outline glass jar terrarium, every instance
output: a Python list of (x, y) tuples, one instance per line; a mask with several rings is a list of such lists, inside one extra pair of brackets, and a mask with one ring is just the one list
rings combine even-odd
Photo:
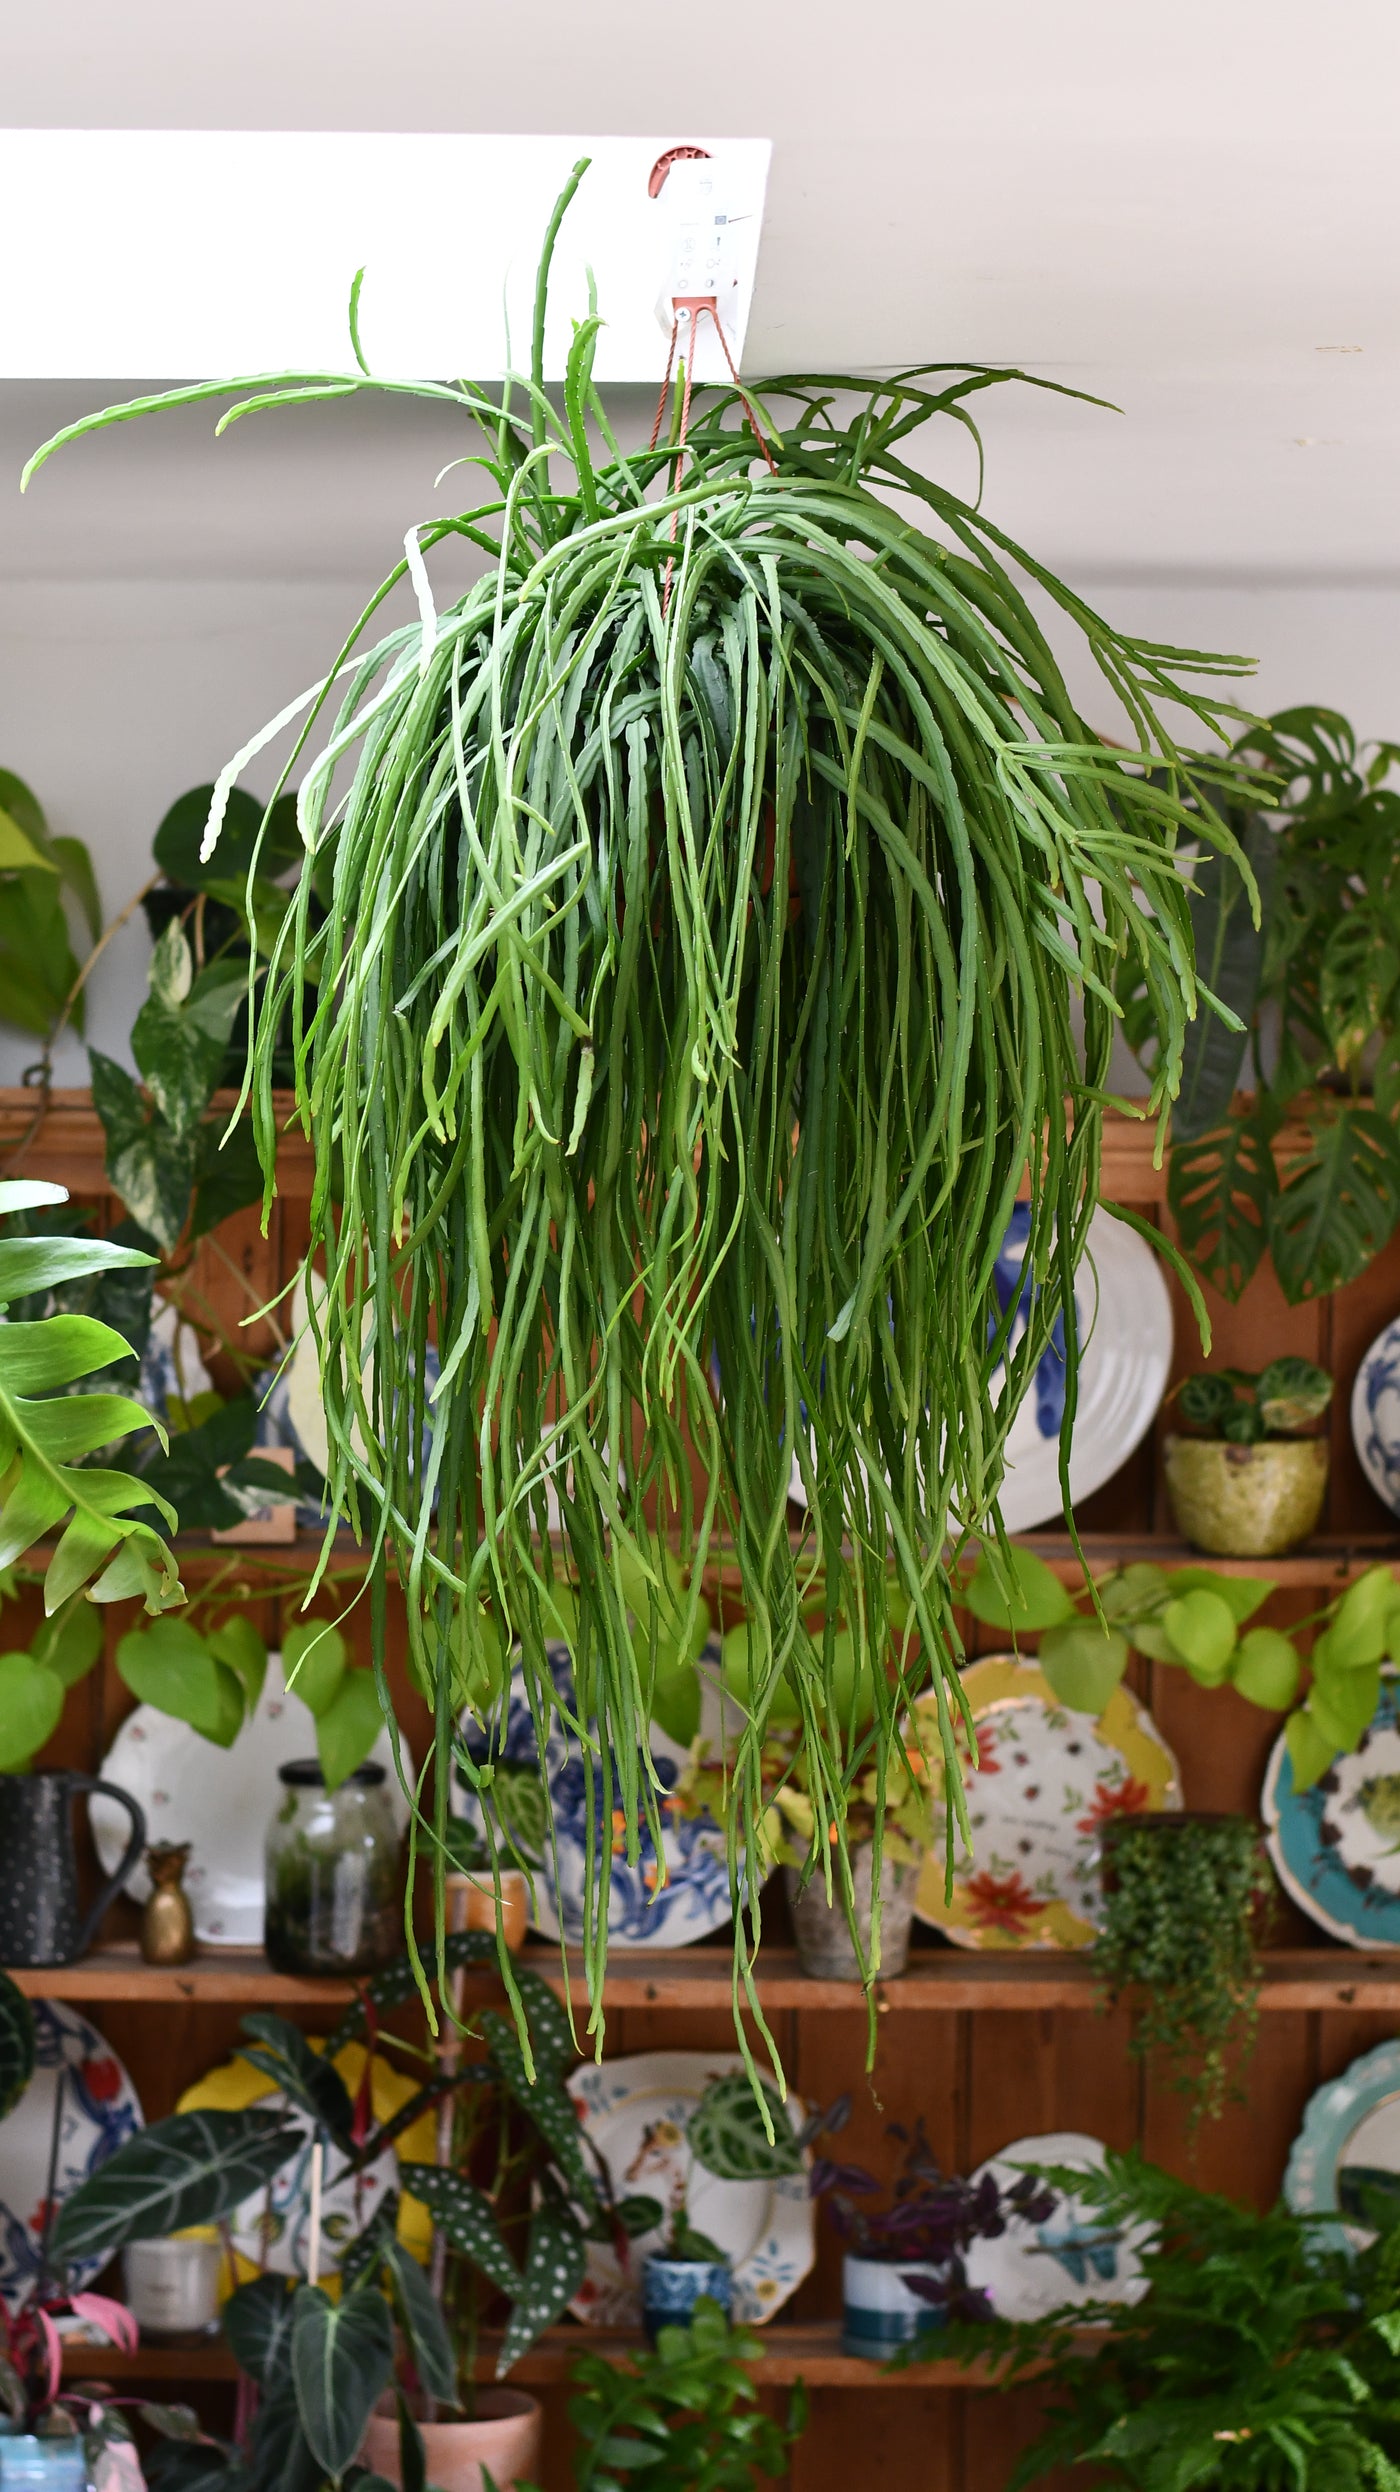
[(284, 1972), (343, 1976), (370, 1972), (392, 1961), (403, 1946), (401, 1841), (382, 1765), (366, 1762), (331, 1791), (316, 1760), (297, 1761), (279, 1767), (282, 1801), (267, 1833), (265, 1946), (270, 1965)]

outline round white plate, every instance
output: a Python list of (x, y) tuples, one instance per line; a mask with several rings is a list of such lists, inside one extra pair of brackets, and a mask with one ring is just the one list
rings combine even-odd
[[(99, 1771), (131, 1795), (145, 1811), (150, 1842), (190, 1843), (192, 1856), (183, 1881), (193, 1909), (196, 1937), (202, 1944), (260, 1948), (264, 1931), (264, 1850), (266, 1830), (279, 1801), (278, 1767), (316, 1753), (314, 1721), (301, 1700), (286, 1693), (279, 1654), (271, 1653), (259, 1703), (230, 1748), (222, 1749), (173, 1717), (143, 1703), (125, 1720)], [(88, 1804), (94, 1839), (105, 1873), (113, 1874), (125, 1845), (127, 1821), (115, 1804), (93, 1794)], [(370, 1755), (386, 1769), (389, 1794), (402, 1833), (409, 1819), (386, 1728)], [(140, 1902), (151, 1891), (144, 1863), (136, 1865), (125, 1890)], [(405, 1771), (412, 1778), (412, 1760), (402, 1748)]]
[[(607, 2163), (616, 2196), (650, 2196), (668, 2208), (684, 2188), (690, 2221), (730, 2257), (736, 2322), (761, 2325), (783, 2305), (814, 2266), (815, 2212), (805, 2172), (770, 2179), (730, 2183), (693, 2164), (685, 2135), (686, 2123), (712, 2078), (743, 2068), (737, 2053), (656, 2052), (580, 2066), (566, 2081), (587, 2137)], [(631, 2240), (625, 2272), (611, 2243), (588, 2243), (586, 2277), (570, 2307), (576, 2317), (592, 2325), (639, 2325), (644, 2258), (663, 2244), (661, 2227)], [(791, 2094), (785, 2108), (795, 2131), (807, 2117), (805, 2104)]]
[(1400, 1681), (1388, 1674), (1382, 1680), (1376, 1714), (1352, 1752), (1337, 1755), (1328, 1771), (1302, 1793), (1294, 1790), (1292, 1762), (1282, 1733), (1271, 1751), (1260, 1802), (1270, 1854), (1281, 1884), (1302, 1910), (1329, 1934), (1353, 1947), (1400, 1948)]
[[(489, 1740), (479, 1721), (465, 1712), (459, 1725), (463, 1743), (477, 1763), (492, 1753), (505, 1813), (531, 1871), (533, 1924), (543, 1935), (579, 1946), (586, 1928), (588, 1794), (580, 1754), (556, 1711), (551, 1718), (542, 1760), (522, 1667), (516, 1665), (509, 1690), (504, 1738)], [(710, 1935), (732, 1919), (725, 1832), (711, 1817), (672, 1812), (662, 1797), (664, 1884), (660, 1879), (656, 1847), (643, 1821), (638, 1862), (628, 1864), (619, 1812), (613, 1811), (608, 1923), (610, 1944), (625, 1949), (684, 1946)], [(717, 1681), (719, 1646), (712, 1643), (701, 1657), (701, 1736), (716, 1755), (723, 1743), (722, 1708)], [(671, 1789), (688, 1761), (688, 1751), (653, 1725), (649, 1745), (660, 1779)], [(572, 1665), (567, 1645), (546, 1645), (547, 1666), (564, 1702), (575, 1705)], [(459, 1771), (454, 1778), (453, 1810), (479, 1828), (482, 1808)], [(601, 1818), (602, 1795), (595, 1763), (593, 1805)], [(546, 1794), (552, 1811), (556, 1846), (547, 1839)]]
[(1400, 1317), (1380, 1332), (1362, 1359), (1353, 1388), (1350, 1416), (1352, 1434), (1358, 1457), (1370, 1485), (1392, 1514), (1400, 1515)]
[[(1070, 1458), (1071, 1493), (1075, 1505), (1088, 1498), (1120, 1469), (1150, 1429), (1169, 1380), (1173, 1340), (1171, 1303), (1164, 1278), (1146, 1241), (1102, 1209), (1091, 1220), (1085, 1257), (1077, 1274), (1075, 1300), (1081, 1338), (1077, 1409)], [(1026, 1532), (1062, 1516), (1063, 1506), (1058, 1460), (1065, 1380), (1062, 1324), (1058, 1343), (1045, 1351), (1007, 1439), (1006, 1472), (999, 1503), (1007, 1532)], [(1016, 1206), (995, 1269), (999, 1303), (1018, 1307), (1009, 1345), (1013, 1351), (1023, 1334), (1032, 1285), (1023, 1268), (1030, 1210)], [(788, 1497), (801, 1506), (807, 1502), (796, 1457)]]
[[(63, 2070), (63, 2095), (54, 2199), (57, 2206), (145, 2123), (131, 2078), (111, 2047), (89, 2022), (66, 2005), (43, 2000), (33, 2002), (36, 2043), (36, 2071), (24, 2095), (0, 2127), (0, 2295), (12, 2309), (26, 2300), (37, 2282), (59, 2075)], [(106, 2254), (74, 2262), (68, 2273), (75, 2290), (87, 2287), (108, 2261)]]
[[(1039, 2225), (1013, 2213), (1000, 2237), (974, 2241), (965, 2257), (968, 2285), (985, 2292), (997, 2317), (1015, 2321), (1040, 2320), (1054, 2312), (1104, 2302), (1134, 2305), (1148, 2289), (1138, 2253), (1153, 2239), (1151, 2225), (1137, 2225), (1121, 2233), (1105, 2227), (1102, 2213), (1074, 2198), (1061, 2197), (1051, 2215)], [(1102, 2171), (1107, 2154), (1102, 2142), (1082, 2132), (1054, 2132), (1017, 2139), (977, 2169), (973, 2183), (990, 2173), (1004, 2191), (1022, 2176), (1016, 2167), (1030, 2163)]]
[(1395, 2208), (1400, 2202), (1400, 2042), (1391, 2040), (1355, 2060), (1341, 2076), (1323, 2085), (1309, 2100), (1299, 2134), (1291, 2150), (1284, 2182), (1285, 2201), (1299, 2215), (1336, 2214), (1343, 2221), (1317, 2226), (1314, 2236), (1321, 2247), (1362, 2249), (1375, 2238), (1374, 2228), (1365, 2222), (1368, 2193)]
[(1121, 1683), (1098, 1718), (1064, 1707), (1035, 1663), (991, 1655), (969, 1665), (961, 1675), (977, 1728), (979, 1768), (964, 1764), (972, 1856), (958, 1846), (952, 1897), (946, 1898), (942, 1768), (931, 1694), (920, 1699), (917, 1712), (929, 1715), (934, 1841), (925, 1857), (916, 1897), (916, 1915), (962, 1947), (988, 1951), (1082, 1947), (1091, 1943), (1101, 1923), (1100, 1859), (1104, 1824), (1120, 1816), (1182, 1807), (1179, 1767), (1149, 1712)]

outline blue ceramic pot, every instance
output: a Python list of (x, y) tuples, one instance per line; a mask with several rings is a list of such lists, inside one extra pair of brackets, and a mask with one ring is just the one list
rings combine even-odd
[(922, 2333), (946, 2323), (945, 2311), (913, 2291), (905, 2279), (911, 2274), (936, 2279), (945, 2271), (932, 2263), (914, 2260), (884, 2261), (847, 2253), (843, 2262), (843, 2318), (842, 2351), (848, 2355), (881, 2361)]
[(88, 2478), (82, 2438), (69, 2437), (50, 2439), (28, 2434), (13, 2434), (0, 2437), (0, 2492), (86, 2492)]
[(649, 2342), (653, 2345), (662, 2326), (688, 2324), (698, 2300), (708, 2297), (728, 2315), (732, 2308), (732, 2275), (727, 2263), (651, 2255), (646, 2259), (643, 2272), (643, 2324)]

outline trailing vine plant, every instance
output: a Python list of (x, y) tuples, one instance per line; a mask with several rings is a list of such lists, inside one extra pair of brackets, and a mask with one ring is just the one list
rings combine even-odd
[(1135, 2055), (1160, 2054), (1172, 2086), (1187, 2096), (1192, 2130), (1203, 2116), (1218, 2117), (1229, 2094), (1229, 2050), (1246, 2056), (1253, 2044), (1260, 1978), (1253, 1928), (1256, 1910), (1273, 1891), (1257, 1825), (1239, 1816), (1202, 1819), (1187, 1815), (1141, 1822), (1127, 1816), (1113, 1825), (1106, 1860), (1104, 1925), (1092, 1951), (1093, 1967), (1111, 1999), (1132, 1987), (1138, 2000), (1129, 2047)]
[[(154, 408), (232, 397), (220, 428), (258, 410), (387, 387), (454, 410), (486, 485), (476, 506), (418, 527), (323, 680), (242, 751), (215, 790), (204, 851), (216, 855), (225, 791), (274, 733), (305, 712), (298, 819), (314, 872), (302, 876), (256, 997), (246, 1087), (271, 1202), (280, 1119), (273, 1078), (289, 1018), (297, 1114), (316, 1151), (309, 1300), (329, 1426), (331, 1502), (366, 1541), (380, 1648), (391, 1563), (405, 1591), (412, 1662), (435, 1707), (434, 1845), (440, 1865), (453, 1760), (478, 1788), (494, 1770), (458, 1740), (459, 1707), (502, 1720), (501, 1636), (517, 1643), (539, 1725), (557, 1703), (543, 1644), (562, 1619), (573, 1637), (590, 1792), (585, 1961), (599, 2030), (613, 1823), (660, 1822), (646, 1734), (659, 1648), (687, 1649), (707, 1552), (731, 1535), (756, 1643), (728, 1810), (736, 1985), (769, 2043), (751, 1970), (761, 1922), (742, 1862), (759, 1829), (764, 1734), (778, 1687), (793, 1690), (814, 1808), (836, 1829), (828, 1873), (851, 1912), (848, 1796), (886, 1773), (910, 1699), (933, 1685), (950, 1812), (967, 1830), (953, 1726), (961, 1707), (950, 1559), (994, 1522), (1008, 1430), (1065, 1307), (1096, 1203), (1120, 964), (1131, 959), (1160, 1033), (1150, 1107), (1171, 1098), (1200, 990), (1174, 842), (1187, 821), (1233, 875), (1239, 850), (1156, 705), (1177, 702), (1206, 734), (1235, 711), (1187, 676), (1238, 674), (1246, 662), (1162, 648), (1119, 632), (972, 506), (911, 463), (919, 428), (1019, 373), (930, 365), (873, 386), (826, 375), (691, 395), (687, 377), (656, 447), (621, 449), (591, 378), (599, 314), (576, 325), (560, 409), (542, 385), (548, 255), (583, 165), (557, 203), (539, 277), (531, 375), (500, 390), (376, 380), (350, 303), (356, 370), (193, 385), (84, 418), (37, 452)], [(1019, 1341), (997, 1299), (993, 1265), (1027, 1169), (1033, 1301)], [(1072, 702), (1045, 618), (1076, 644), (1129, 724), (1128, 750), (1109, 748)], [(450, 536), (485, 556), (481, 577), (438, 612), (425, 557)], [(842, 1713), (835, 1646), (848, 1631), (875, 1701), (867, 1721)], [(420, 617), (363, 645), (380, 605), (407, 578)], [(653, 1560), (659, 1530), (690, 1566), (681, 1618)], [(802, 1535), (789, 1535), (787, 1488), (795, 1456), (808, 1498)], [(824, 1569), (825, 1624), (808, 1626), (803, 1588)], [(1063, 1445), (1075, 1415), (1077, 1351), (1070, 1327)]]

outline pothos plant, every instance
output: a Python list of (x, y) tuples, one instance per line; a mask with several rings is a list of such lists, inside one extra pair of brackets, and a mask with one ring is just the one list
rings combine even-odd
[[(1202, 1020), (1188, 1037), (1181, 1088), (1172, 1112), (1168, 1192), (1180, 1242), (1191, 1263), (1234, 1300), (1266, 1256), (1292, 1304), (1352, 1282), (1395, 1232), (1400, 1202), (1400, 789), (1391, 783), (1400, 746), (1361, 747), (1349, 722), (1335, 711), (1304, 705), (1251, 724), (1235, 749), (1238, 760), (1267, 777), (1263, 801), (1245, 791), (1228, 809), (1264, 900), (1262, 919), (1253, 917), (1240, 885), (1207, 870), (1191, 906), (1199, 971), (1231, 1006), (1236, 1020)], [(1118, 974), (1130, 1040), (1153, 1061), (1155, 1005), (1133, 960), (1125, 957)], [(1299, 1145), (1280, 1166), (1274, 1146), (1289, 1122), (1302, 1127)]]
[[(1157, 705), (1177, 704), (1209, 734), (1236, 711), (1188, 677), (1242, 667), (1128, 638), (908, 454), (915, 433), (1017, 374), (933, 365), (876, 385), (829, 375), (693, 394), (688, 371), (653, 447), (622, 450), (591, 378), (600, 313), (577, 324), (560, 407), (543, 386), (548, 260), (582, 164), (554, 209), (539, 275), (529, 376), (493, 393), (461, 383), (411, 385), (460, 418), (484, 498), (417, 531), (321, 681), (280, 715), (305, 714), (297, 818), (310, 861), (255, 995), (247, 1087), (270, 1201), (283, 1116), (273, 1086), (289, 1014), (297, 1111), (317, 1157), (308, 1255), (327, 1276), (311, 1311), (330, 1439), (330, 1503), (366, 1540), (381, 1634), (392, 1559), (421, 1676), (435, 1687), (438, 1868), (455, 1742), (448, 1626), (462, 1600), (469, 1635), (484, 1594), (520, 1656), (537, 1720), (557, 1702), (544, 1651), (555, 1585), (570, 1576), (597, 1725), (584, 1959), (600, 2020), (614, 1803), (638, 1856), (638, 1808), (661, 1831), (644, 1732), (652, 1690), (635, 1649), (623, 1571), (653, 1515), (698, 1560), (727, 1531), (760, 1640), (727, 1813), (737, 1955), (748, 2005), (771, 2052), (753, 1973), (760, 1905), (741, 1868), (763, 1812), (762, 1747), (778, 1682), (794, 1684), (814, 1804), (841, 1846), (855, 1768), (832, 1695), (837, 1614), (876, 1666), (873, 1766), (882, 1788), (911, 1697), (932, 1680), (950, 1812), (967, 1829), (953, 1723), (961, 1709), (948, 1551), (993, 1514), (1010, 1426), (1065, 1308), (1095, 1208), (1121, 961), (1137, 965), (1161, 1039), (1150, 1105), (1173, 1096), (1200, 986), (1175, 842), (1190, 823), (1235, 875), (1239, 847)], [(353, 370), (190, 386), (84, 418), (35, 453), (150, 409), (230, 397), (222, 426), (263, 408), (390, 387), (370, 371), (351, 294)], [(1109, 747), (1073, 706), (1046, 614), (1131, 720), (1132, 750)], [(994, 1264), (1026, 1168), (1033, 1300), (1020, 1339), (997, 1294)], [(425, 557), (448, 538), (486, 557), (475, 585), (439, 612)], [(383, 599), (407, 577), (420, 620), (366, 642)], [(269, 726), (218, 784), (201, 853), (217, 859), (227, 787), (275, 731)], [(832, 1597), (820, 1637), (803, 1621), (802, 1574), (817, 1559)], [(794, 1456), (808, 1497), (803, 1546), (786, 1528)], [(1064, 1444), (1075, 1418), (1078, 1348), (1070, 1330)], [(892, 1577), (909, 1619), (891, 1636)]]

